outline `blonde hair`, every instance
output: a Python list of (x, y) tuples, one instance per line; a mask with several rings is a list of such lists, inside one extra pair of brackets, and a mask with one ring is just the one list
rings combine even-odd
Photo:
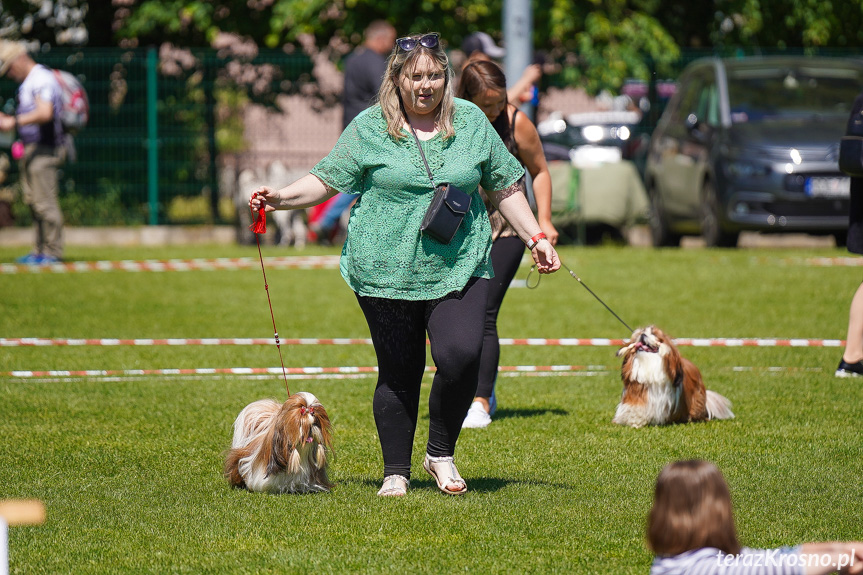
[[(427, 48), (419, 44), (412, 50), (404, 51), (396, 45), (388, 58), (387, 66), (378, 95), (378, 100), (387, 123), (387, 131), (396, 141), (406, 136), (401, 128), (407, 121), (401, 99), (399, 84), (400, 78), (412, 74), (420, 57), (426, 55), (436, 62), (445, 73), (444, 93), (436, 114), (436, 126), (446, 139), (454, 135), (453, 120), (455, 106), (454, 101), (453, 73), (446, 54), (439, 42), (435, 48)], [(418, 39), (424, 35), (418, 34), (410, 37)]]
[(705, 461), (691, 460), (670, 463), (663, 468), (657, 479), (653, 506), (649, 514), (647, 528), (648, 545), (656, 555), (672, 556), (691, 550), (707, 547), (717, 548), (725, 553), (735, 555), (740, 553), (741, 547), (737, 538), (733, 517), (730, 492), (723, 476), (715, 465)]

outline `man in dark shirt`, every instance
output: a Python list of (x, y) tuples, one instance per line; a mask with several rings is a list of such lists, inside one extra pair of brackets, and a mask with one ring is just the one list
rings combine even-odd
[[(386, 72), (387, 58), (395, 45), (396, 31), (391, 24), (383, 20), (376, 20), (369, 24), (364, 33), (364, 43), (355, 50), (345, 61), (343, 100), (343, 129), (361, 112), (371, 105), (376, 100), (383, 76)], [(310, 227), (319, 243), (329, 244), (337, 230), (336, 226), (343, 212), (348, 209), (356, 198), (354, 195), (341, 193), (331, 200), (318, 220), (310, 223)]]
[(345, 67), (343, 101), (344, 110), (343, 115), (343, 128), (347, 126), (354, 117), (369, 106), (374, 100), (377, 95), (386, 67), (387, 57), (393, 49), (396, 37), (396, 30), (391, 24), (382, 20), (376, 20), (367, 27), (364, 33), (364, 43), (346, 59)]

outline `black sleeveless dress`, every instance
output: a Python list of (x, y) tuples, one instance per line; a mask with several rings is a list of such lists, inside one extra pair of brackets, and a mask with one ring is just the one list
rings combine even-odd
[[(863, 254), (863, 178), (857, 177), (851, 177), (849, 209), (849, 224), (847, 240), (847, 248), (849, 252), (857, 254)], [(849, 125), (855, 116), (863, 111), (863, 92), (855, 100), (849, 120)]]

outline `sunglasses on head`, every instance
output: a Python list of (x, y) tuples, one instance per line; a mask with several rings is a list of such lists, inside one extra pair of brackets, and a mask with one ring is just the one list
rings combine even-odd
[(402, 50), (406, 52), (412, 51), (419, 45), (429, 49), (433, 49), (437, 47), (439, 43), (439, 33), (429, 33), (418, 38), (409, 36), (397, 39), (396, 42), (397, 46)]

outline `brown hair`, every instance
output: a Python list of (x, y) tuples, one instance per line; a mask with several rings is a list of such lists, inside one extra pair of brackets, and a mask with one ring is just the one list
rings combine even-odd
[(656, 555), (673, 556), (690, 550), (708, 547), (716, 548), (728, 554), (736, 555), (740, 553), (741, 547), (738, 541), (733, 518), (730, 492), (723, 476), (718, 468), (712, 463), (698, 460), (672, 462), (664, 467), (657, 479), (653, 506), (649, 514), (647, 528), (648, 545)]
[(508, 109), (508, 100), (506, 96), (506, 82), (505, 73), (498, 64), (483, 58), (472, 58), (464, 67), (461, 74), (456, 92), (456, 96), (473, 102), (475, 97), (489, 90), (502, 90), (505, 96), (505, 104), (502, 112), (491, 123), (511, 154), (517, 154), (517, 147), (510, 123)]
[[(378, 100), (387, 123), (387, 132), (394, 138), (398, 140), (405, 136), (402, 128), (406, 120), (400, 98), (399, 79), (414, 69), (417, 61), (422, 56), (427, 55), (439, 64), (445, 75), (445, 84), (443, 97), (438, 108), (436, 124), (445, 139), (454, 135), (453, 120), (455, 106), (454, 101), (453, 76), (448, 58), (439, 41), (435, 48), (427, 48), (419, 44), (412, 50), (404, 51), (396, 45), (388, 58), (386, 71), (379, 91)], [(419, 40), (423, 34), (410, 36)]]

